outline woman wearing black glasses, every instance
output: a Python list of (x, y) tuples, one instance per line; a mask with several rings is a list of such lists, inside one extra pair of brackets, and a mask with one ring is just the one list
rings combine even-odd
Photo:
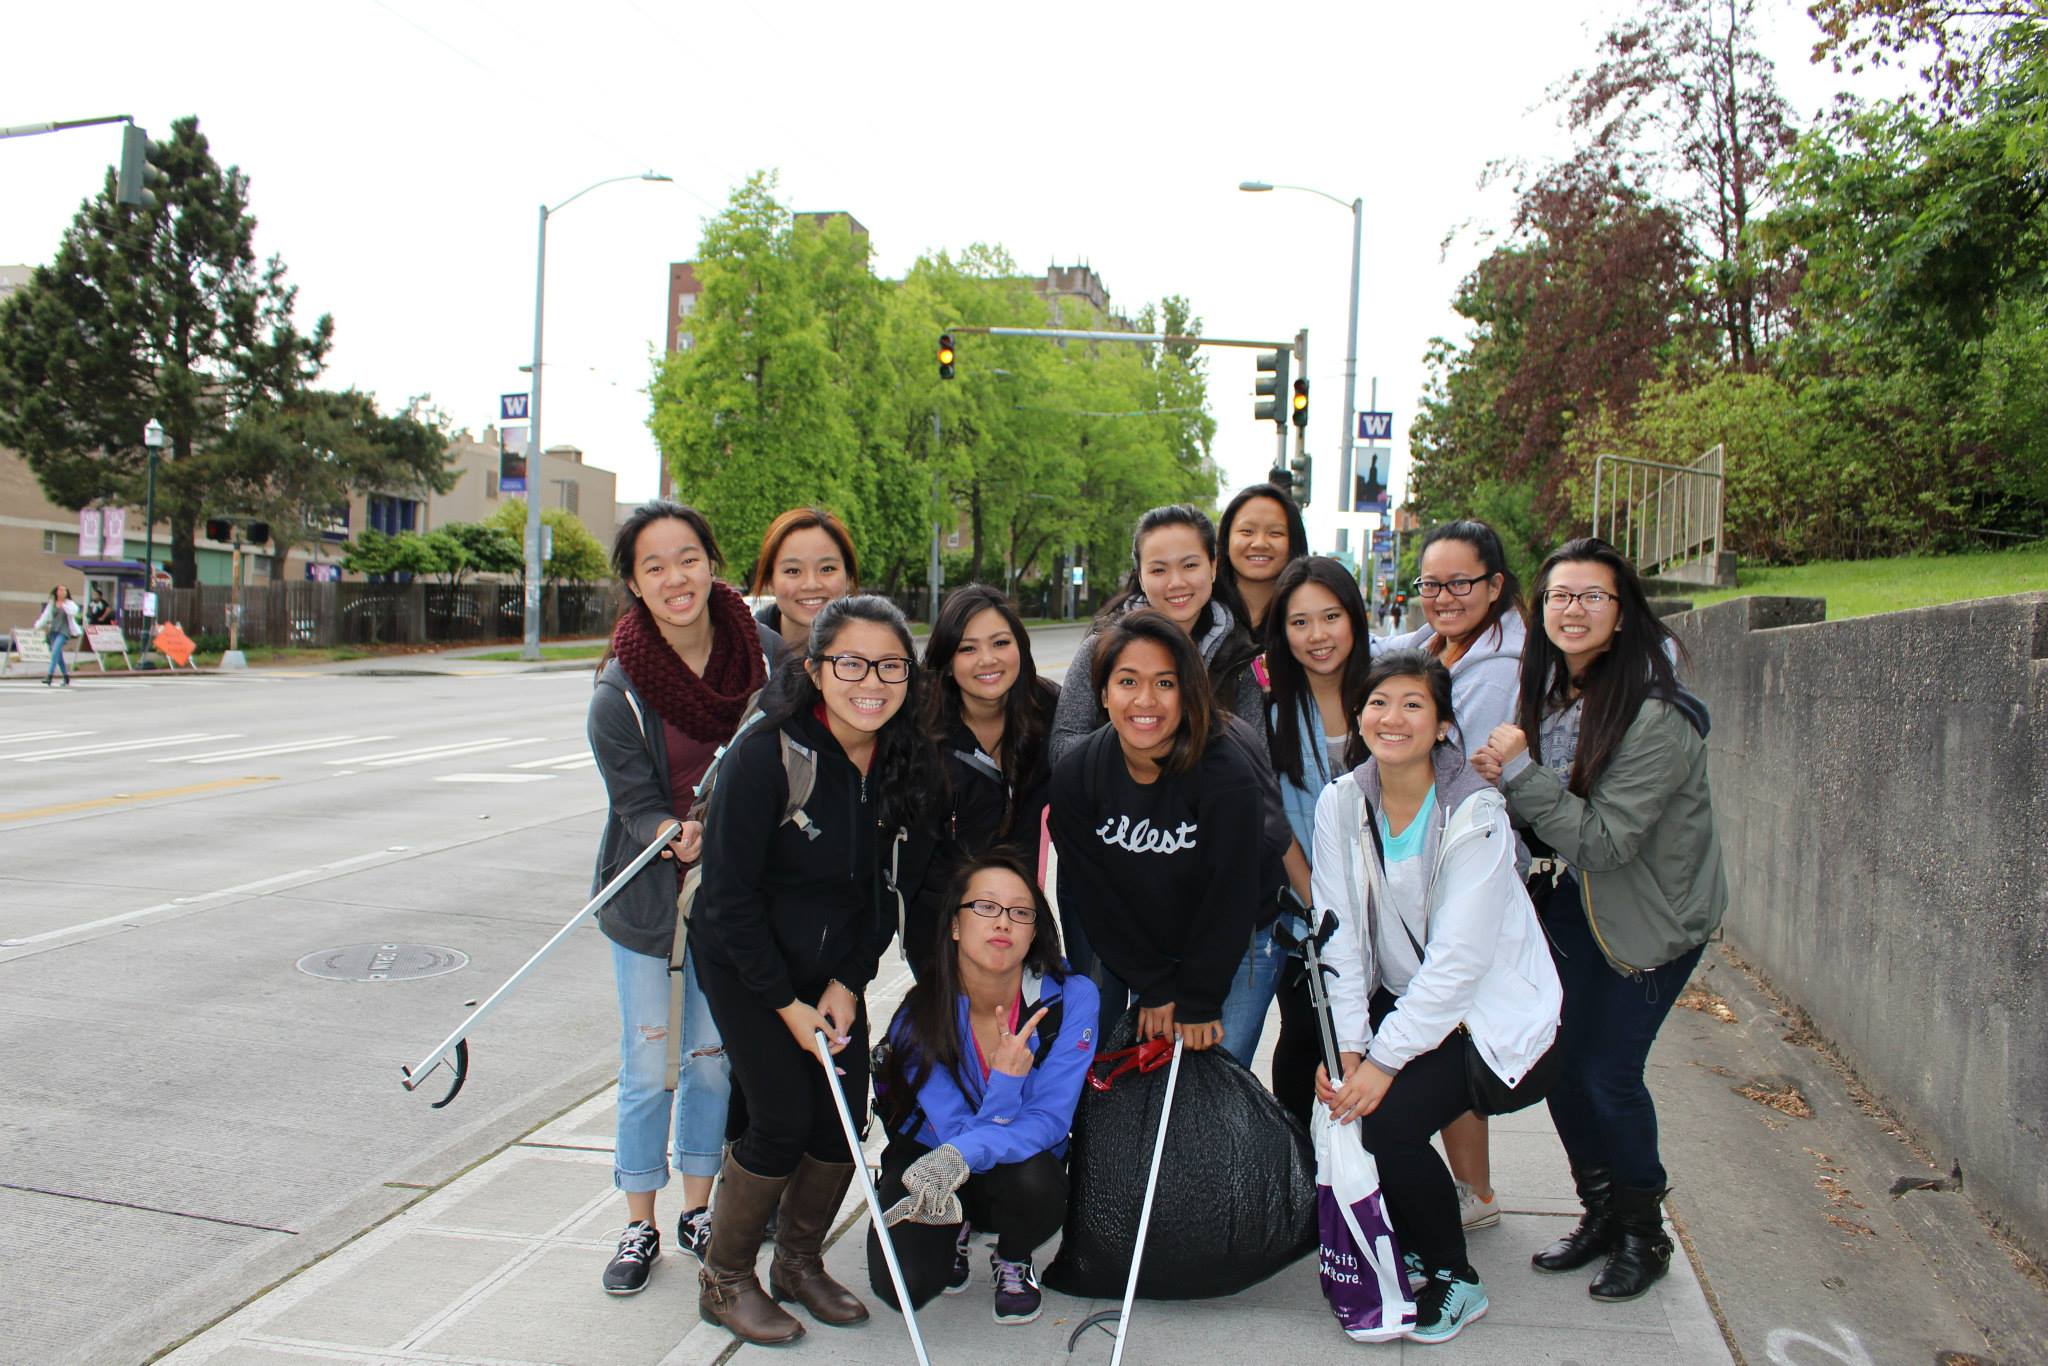
[[(881, 597), (850, 597), (826, 604), (813, 623), (801, 668), (781, 669), (764, 695), (763, 713), (721, 760), (705, 821), (701, 884), (689, 930), (691, 955), (748, 1111), (747, 1124), (726, 1155), (712, 1212), (711, 1239), (700, 1276), (700, 1314), (750, 1343), (781, 1344), (802, 1336), (804, 1326), (769, 1299), (755, 1277), (755, 1263), (769, 1215), (779, 1209), (776, 1253), (768, 1282), (775, 1300), (800, 1302), (818, 1321), (839, 1327), (865, 1321), (867, 1307), (823, 1271), (822, 1245), (854, 1171), (828, 1086), (839, 1084), (857, 1121), (864, 1121), (869, 1069), (863, 993), (900, 921), (901, 903), (889, 884), (900, 847), (919, 835), (917, 813), (933, 809), (943, 788), (934, 754), (922, 727), (911, 637), (901, 612)], [(814, 786), (799, 812), (790, 812), (787, 747), (814, 767)], [(813, 1039), (821, 1030), (842, 1076), (829, 1076), (815, 1055)]]
[(1678, 684), (1673, 665), (1675, 638), (1650, 609), (1634, 567), (1606, 542), (1586, 538), (1565, 544), (1544, 562), (1535, 581), (1543, 628), (1527, 644), (1516, 723), (1499, 725), (1472, 764), (1500, 786), (1513, 818), (1551, 851), (1537, 904), (1563, 985), (1562, 1070), (1547, 1100), (1585, 1211), (1576, 1229), (1532, 1258), (1538, 1270), (1567, 1273), (1607, 1256), (1588, 1293), (1604, 1302), (1636, 1299), (1664, 1274), (1674, 1249), (1662, 1226), (1661, 1202), (1668, 1180), (1659, 1156), (1657, 1118), (1643, 1072), (1656, 1033), (1723, 917), (1727, 896), (1708, 784), (1705, 708)]
[[(1525, 632), (1519, 586), (1507, 564), (1500, 537), (1488, 524), (1474, 520), (1459, 520), (1432, 529), (1422, 542), (1414, 591), (1420, 601), (1426, 624), (1415, 631), (1378, 642), (1379, 651), (1418, 648), (1440, 660), (1449, 669), (1457, 727), (1452, 737), (1468, 757), (1484, 745), (1496, 726), (1515, 719)], [(1447, 1125), (1442, 1136), (1459, 1197), (1461, 1222), (1467, 1232), (1497, 1226), (1501, 1216), (1490, 1181), (1490, 1143), (1486, 1119), (1469, 1113)]]
[[(1069, 972), (1044, 895), (1018, 857), (1000, 848), (968, 858), (948, 883), (945, 914), (925, 955), (931, 966), (903, 1003), (890, 1027), (876, 1094), (889, 1133), (879, 1189), (894, 1240), (914, 1308), (938, 1294), (964, 1291), (973, 1274), (967, 1251), (974, 1231), (995, 1236), (990, 1262), (995, 1320), (1006, 1325), (1034, 1321), (1042, 1308), (1032, 1254), (1061, 1227), (1067, 1203), (1066, 1145), (1083, 1083), (1094, 1055), (1098, 994), (1089, 978)], [(878, 1241), (871, 1229), (868, 1262), (872, 1287), (887, 1303), (896, 1304)]]

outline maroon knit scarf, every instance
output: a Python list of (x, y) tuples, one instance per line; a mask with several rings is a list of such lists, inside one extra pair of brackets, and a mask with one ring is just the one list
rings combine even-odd
[(714, 581), (707, 610), (711, 615), (713, 645), (702, 677), (686, 665), (661, 635), (643, 603), (636, 600), (615, 626), (611, 648), (637, 691), (648, 700), (660, 716), (696, 741), (721, 744), (733, 736), (749, 699), (764, 684), (766, 675), (755, 622), (739, 594), (724, 583)]

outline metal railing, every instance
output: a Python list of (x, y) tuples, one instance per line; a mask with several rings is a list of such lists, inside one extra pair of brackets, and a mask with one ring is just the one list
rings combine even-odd
[(1592, 534), (1608, 541), (1635, 563), (1642, 575), (1708, 586), (1718, 582), (1723, 541), (1724, 447), (1718, 443), (1686, 466), (1607, 454), (1597, 455), (1593, 477)]

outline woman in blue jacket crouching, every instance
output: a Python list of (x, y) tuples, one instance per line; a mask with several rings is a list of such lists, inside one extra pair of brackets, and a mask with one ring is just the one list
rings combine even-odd
[[(1001, 849), (972, 858), (957, 871), (947, 895), (930, 972), (911, 990), (892, 1021), (877, 1072), (877, 1105), (889, 1128), (879, 1192), (913, 1306), (966, 1289), (972, 1277), (968, 1250), (973, 1232), (994, 1235), (991, 1269), (996, 1323), (1013, 1324), (1035, 1321), (1042, 1307), (1032, 1254), (1059, 1229), (1067, 1204), (1066, 1154), (1073, 1117), (1096, 1045), (1097, 989), (1085, 976), (1071, 973), (1061, 956), (1057, 928), (1043, 893), (1020, 861)], [(896, 1308), (876, 1232), (870, 1229), (868, 1265), (875, 1293)]]

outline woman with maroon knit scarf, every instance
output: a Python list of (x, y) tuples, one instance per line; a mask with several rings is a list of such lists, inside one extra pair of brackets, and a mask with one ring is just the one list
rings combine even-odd
[(668, 1182), (671, 1164), (683, 1177), (685, 1209), (677, 1227), (678, 1244), (701, 1257), (708, 1234), (710, 1194), (721, 1156), (730, 1092), (729, 1068), (690, 960), (684, 960), (683, 1064), (671, 1109), (665, 1082), (671, 951), (676, 933), (678, 880), (701, 846), (701, 827), (683, 822), (710, 761), (733, 735), (767, 675), (767, 642), (738, 593), (715, 577), (723, 564), (709, 522), (695, 509), (659, 499), (638, 507), (617, 531), (611, 560), (626, 597), (589, 706), (589, 736), (610, 805), (593, 884), (601, 886), (668, 827), (674, 830), (672, 845), (600, 910), (598, 924), (611, 943), (621, 1012), (621, 1049), (614, 1181), (627, 1196), (629, 1221), (603, 1279), (606, 1291), (621, 1296), (644, 1289), (660, 1249), (654, 1193)]

